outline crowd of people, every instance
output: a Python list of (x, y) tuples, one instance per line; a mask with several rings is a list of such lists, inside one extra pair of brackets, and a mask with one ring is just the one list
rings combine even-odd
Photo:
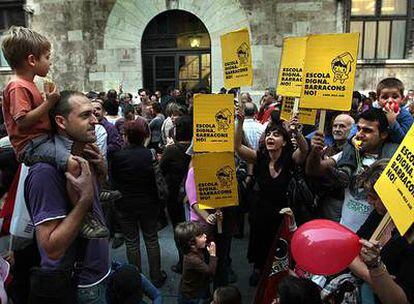
[[(15, 75), (3, 90), (3, 121), (0, 160), (2, 194), (9, 197), (19, 176), (19, 162), (30, 167), (23, 186), (26, 205), (35, 229), (33, 240), (14, 237), (10, 248), (3, 257), (11, 266), (9, 278), (2, 278), (10, 301), (15, 303), (143, 303), (148, 299), (155, 303), (163, 303), (160, 289), (168, 279), (164, 266), (181, 275), (177, 303), (243, 303), (237, 284), (237, 265), (232, 264), (231, 245), (233, 237), (242, 238), (248, 229), (248, 252), (236, 253), (246, 256), (253, 269), (248, 284), (258, 287), (255, 303), (409, 303), (414, 300), (414, 247), (394, 227), (388, 231), (382, 243), (368, 240), (387, 211), (373, 186), (413, 123), (414, 103), (412, 89), (406, 93), (403, 83), (395, 78), (382, 79), (368, 97), (354, 91), (350, 112), (328, 111), (324, 131), (317, 131), (318, 119), (313, 126), (301, 125), (297, 114), (285, 122), (280, 115), (283, 98), (268, 88), (256, 104), (249, 93), (223, 89), (218, 93), (234, 95), (235, 135), (235, 155), (240, 205), (217, 210), (204, 210), (198, 206), (192, 161), (193, 111), (193, 93), (210, 93), (207, 88), (183, 92), (176, 88), (170, 88), (166, 94), (139, 89), (136, 96), (120, 89), (106, 92), (60, 91), (54, 83), (45, 81), (42, 93), (33, 82), (35, 76), (47, 77), (51, 62), (51, 44), (46, 37), (24, 27), (13, 27), (3, 36), (2, 50)], [(290, 234), (302, 223), (319, 218), (338, 222), (360, 235), (362, 247), (360, 254), (343, 273), (323, 278), (296, 269), (292, 259), (277, 270), (272, 261), (280, 252), (280, 231), (287, 221)], [(174, 231), (178, 259), (175, 265), (164, 265), (157, 233), (170, 223)], [(110, 239), (113, 249), (125, 243), (128, 264), (122, 265), (109, 261)], [(144, 241), (148, 259), (149, 273), (142, 274), (140, 233)], [(217, 229), (217, 222), (222, 223), (222, 232)], [(248, 228), (244, 224), (247, 213)]]

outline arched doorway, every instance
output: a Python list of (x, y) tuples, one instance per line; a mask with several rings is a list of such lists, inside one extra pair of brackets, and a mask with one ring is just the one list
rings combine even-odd
[(141, 43), (142, 51), (143, 83), (145, 88), (153, 91), (160, 90), (164, 95), (169, 87), (179, 88), (181, 90), (197, 90), (201, 87), (211, 89), (211, 47), (210, 36), (204, 24), (194, 15), (188, 12), (180, 10), (169, 10), (158, 15), (151, 20), (146, 27), (143, 34)]

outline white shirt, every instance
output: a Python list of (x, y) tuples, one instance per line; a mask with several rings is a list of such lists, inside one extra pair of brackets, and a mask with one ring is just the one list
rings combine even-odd
[(106, 159), (107, 149), (107, 132), (105, 128), (101, 125), (100, 124), (96, 124), (95, 127), (95, 133), (97, 138), (96, 142), (101, 152), (104, 156)]
[[(352, 231), (357, 232), (362, 225), (366, 220), (374, 208), (367, 202), (366, 197), (366, 193), (362, 189), (354, 190), (349, 187), (345, 189), (345, 195), (344, 202), (342, 208), (342, 213), (340, 223), (352, 230)], [(369, 157), (364, 157), (362, 160), (362, 164), (369, 167), (378, 159), (371, 156)]]
[(253, 118), (246, 118), (243, 125), (243, 130), (247, 142), (254, 150), (258, 150), (259, 142), (260, 138), (266, 127), (262, 124), (257, 121)]

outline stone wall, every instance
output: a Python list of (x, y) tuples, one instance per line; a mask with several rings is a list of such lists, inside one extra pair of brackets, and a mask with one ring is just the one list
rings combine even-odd
[[(242, 88), (258, 95), (267, 87), (276, 85), (283, 40), (284, 37), (306, 35), (312, 33), (343, 32), (343, 2), (335, 0), (212, 0), (208, 1), (202, 0), (27, 0), (27, 6), (33, 13), (30, 18), (30, 26), (48, 36), (53, 43), (54, 57), (51, 76), (63, 88), (84, 90), (105, 90), (118, 87), (122, 82), (126, 91), (134, 92), (142, 86), (141, 55), (141, 40), (145, 27), (152, 18), (168, 9), (178, 9), (190, 12), (197, 16), (205, 25), (210, 34), (211, 42), (212, 81), (214, 92), (223, 86), (220, 41), (221, 34), (246, 26), (251, 34), (254, 71), (254, 85), (250, 88)], [(394, 75), (402, 79), (410, 88), (413, 83), (412, 65), (403, 60), (404, 64), (378, 65), (359, 65), (355, 88), (359, 90), (371, 90), (380, 78)], [(0, 71), (0, 82), (4, 83), (9, 74)]]
[(414, 89), (414, 64), (406, 61), (401, 61), (403, 62), (388, 63), (387, 66), (378, 64), (376, 65), (373, 64), (369, 65), (358, 65), (357, 70), (355, 82), (355, 89), (359, 91), (364, 91), (365, 93), (369, 91), (375, 91), (377, 83), (384, 78), (389, 77), (395, 77), (401, 80), (405, 84), (405, 90)]
[(89, 77), (89, 73), (102, 72), (105, 66), (97, 64), (97, 50), (103, 48), (104, 34), (103, 29), (105, 28), (108, 16), (114, 4), (115, 0), (28, 0), (27, 5), (33, 12), (30, 21), (30, 26), (34, 29), (46, 35), (51, 41), (53, 45), (53, 66), (51, 70), (51, 76), (62, 88), (69, 89), (75, 89), (85, 91), (92, 89), (103, 90), (102, 83), (93, 81)]

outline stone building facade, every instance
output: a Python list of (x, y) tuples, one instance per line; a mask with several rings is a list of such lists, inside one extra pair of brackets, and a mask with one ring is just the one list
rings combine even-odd
[[(181, 10), (195, 15), (205, 26), (210, 36), (211, 46), (211, 87), (213, 92), (217, 92), (223, 85), (220, 42), (220, 35), (230, 31), (245, 27), (250, 30), (254, 71), (254, 83), (252, 88), (242, 88), (247, 90), (259, 92), (276, 84), (283, 39), (287, 36), (299, 36), (313, 33), (328, 33), (343, 32), (349, 30), (349, 12), (351, 8), (351, 1), (325, 0), (145, 0), (33, 0), (19, 1), (5, 0), (11, 2), (23, 2), (28, 26), (45, 34), (52, 41), (54, 62), (51, 76), (61, 87), (86, 91), (116, 89), (122, 83), (125, 91), (134, 92), (143, 85), (142, 41), (144, 32), (149, 22), (158, 15), (169, 10)], [(387, 76), (395, 76), (402, 79), (408, 88), (414, 87), (414, 64), (411, 41), (408, 39), (409, 46), (404, 59), (392, 60), (365, 60), (359, 61), (355, 88), (359, 90), (372, 90), (378, 80)], [(9, 73), (4, 66), (1, 70), (0, 81), (4, 83)], [(410, 0), (407, 7), (407, 14), (411, 14), (412, 6)], [(408, 30), (406, 35), (412, 35)]]

